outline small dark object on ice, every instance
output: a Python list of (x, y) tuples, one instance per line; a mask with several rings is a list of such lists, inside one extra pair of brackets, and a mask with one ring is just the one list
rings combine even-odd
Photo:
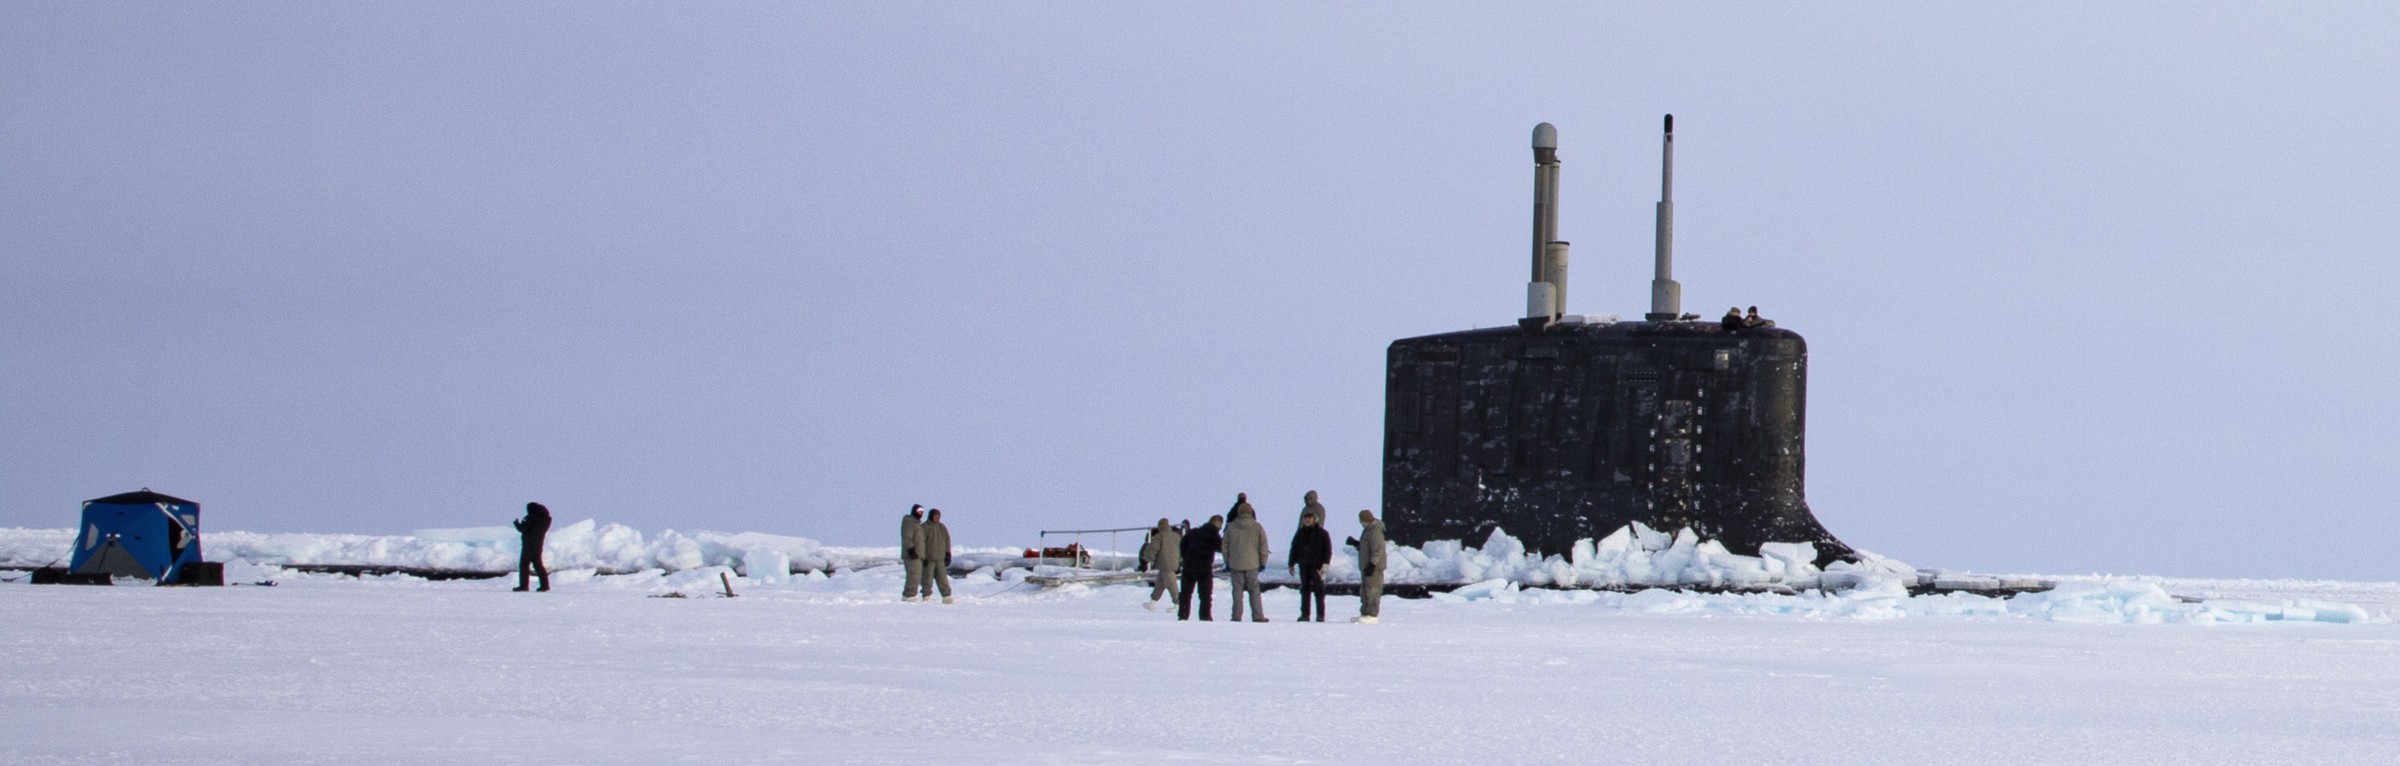
[(106, 572), (76, 573), (61, 567), (42, 567), (32, 571), (30, 575), (31, 584), (113, 585), (113, 579)]

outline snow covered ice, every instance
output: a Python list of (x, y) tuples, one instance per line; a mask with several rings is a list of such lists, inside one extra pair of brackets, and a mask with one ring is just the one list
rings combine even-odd
[[(1541, 589), (1534, 573), (1628, 571), (1638, 541), (1618, 552), (1535, 560), (1500, 543), (1418, 552), (1417, 575), (1473, 572), (1481, 581), (1431, 600), (1386, 599), (1383, 625), (1299, 624), (1292, 590), (1268, 594), (1268, 623), (1186, 623), (1143, 609), (1147, 585), (1037, 589), (1022, 570), (982, 568), (957, 580), (958, 605), (900, 604), (898, 567), (872, 563), (877, 549), (830, 549), (803, 538), (695, 533), (600, 544), (606, 525), (590, 526), (592, 557), (556, 569), (553, 594), (510, 594), (513, 579), (445, 581), (304, 574), (245, 560), (229, 579), (277, 581), (277, 587), (109, 588), (0, 584), (0, 636), (11, 658), (0, 678), (0, 763), (923, 763), (1598, 762), (1619, 763), (2400, 763), (2400, 584), (2066, 577), (2058, 590), (2003, 599), (1964, 595), (1910, 597), (1895, 578), (1866, 576), (1835, 592), (1716, 594), (1657, 589), (1629, 593)], [(246, 550), (232, 533), (210, 533), (212, 560), (234, 552), (409, 557), (413, 549), (476, 561), (489, 536), (439, 532), (396, 538), (268, 535)], [(0, 530), (0, 554), (19, 561), (51, 531)], [(861, 569), (783, 574), (831, 560), (859, 560)], [(1355, 613), (1355, 599), (1334, 597), (1334, 615)], [(721, 573), (740, 595), (722, 597)]]

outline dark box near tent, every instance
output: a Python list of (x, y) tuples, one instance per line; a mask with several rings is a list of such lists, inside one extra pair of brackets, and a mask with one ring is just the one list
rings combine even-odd
[(31, 584), (37, 585), (54, 584), (89, 585), (111, 585), (113, 581), (105, 574), (73, 574), (65, 567), (42, 567), (34, 570), (31, 574)]
[[(162, 584), (183, 584), (205, 570), (202, 553), (199, 536), (199, 503), (145, 490), (86, 501), (68, 572), (74, 575), (95, 575), (149, 579)], [(215, 584), (223, 583), (219, 574)]]
[(181, 574), (173, 584), (196, 586), (224, 586), (224, 565), (220, 562), (194, 562), (183, 564), (180, 570)]

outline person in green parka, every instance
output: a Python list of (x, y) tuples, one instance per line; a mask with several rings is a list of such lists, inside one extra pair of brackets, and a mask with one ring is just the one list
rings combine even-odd
[(1178, 599), (1177, 579), (1180, 573), (1181, 563), (1182, 534), (1163, 516), (1150, 532), (1142, 550), (1144, 559), (1152, 569), (1154, 582), (1150, 601), (1145, 604), (1146, 609), (1156, 610), (1167, 600)]
[(924, 568), (926, 580), (930, 585), (924, 597), (928, 602), (931, 598), (930, 587), (938, 587), (944, 604), (955, 603), (948, 574), (951, 558), (951, 538), (946, 526), (942, 521), (942, 510), (931, 508), (920, 530), (922, 537), (918, 550), (919, 559)]
[(1360, 599), (1360, 615), (1355, 622), (1370, 624), (1379, 622), (1380, 601), (1384, 584), (1386, 560), (1386, 541), (1383, 524), (1368, 510), (1361, 509), (1358, 516), (1362, 529), (1359, 537), (1348, 540), (1358, 551), (1358, 562), (1361, 574)]
[(1260, 571), (1271, 553), (1267, 535), (1262, 525), (1257, 521), (1254, 508), (1246, 501), (1246, 493), (1237, 494), (1237, 502), (1230, 513), (1230, 519), (1223, 533), (1223, 550), (1232, 591), (1232, 621), (1242, 621), (1246, 597), (1252, 622), (1269, 622), (1264, 612), (1262, 588), (1259, 578)]
[(922, 544), (922, 505), (912, 505), (911, 511), (904, 515), (901, 524), (901, 563), (904, 569), (904, 602), (915, 602), (920, 600), (920, 592), (926, 585), (923, 575), (922, 562), (917, 553)]

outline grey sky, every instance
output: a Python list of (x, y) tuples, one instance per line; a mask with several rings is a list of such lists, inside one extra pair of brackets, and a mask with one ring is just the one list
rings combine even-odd
[(146, 486), (203, 501), (215, 529), (376, 532), (500, 523), (537, 498), (567, 519), (810, 535), (834, 543), (881, 543), (911, 501), (944, 507), (962, 544), (1029, 544), (1036, 529), (1208, 516), (1248, 490), (1271, 525), (1289, 525), (1309, 488), (1340, 512), (1378, 505), (1383, 346), (1394, 338), (1507, 323), (1521, 307), (1534, 122), (1561, 129), (1563, 237), (1576, 243), (1571, 312), (1638, 314), (1645, 304), (1659, 114), (1678, 115), (1678, 270), (1690, 311), (1754, 304), (1811, 340), (1809, 500), (1845, 541), (1922, 565), (2009, 571), (2392, 578), (2395, 355), (2387, 299), (2399, 285), (2400, 12), (2386, 4), (1710, 5), (1703, 7), (1057, 4), (10, 4), (0, 12), (0, 526), (67, 527), (80, 500)]

